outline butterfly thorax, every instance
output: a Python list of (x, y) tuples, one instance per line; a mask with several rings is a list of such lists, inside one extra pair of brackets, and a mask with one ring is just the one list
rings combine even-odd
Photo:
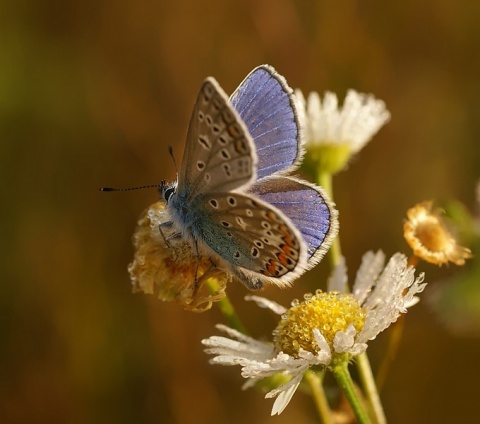
[(162, 180), (160, 191), (161, 196), (166, 203), (169, 213), (174, 224), (180, 231), (188, 236), (192, 236), (195, 238), (198, 226), (199, 219), (197, 214), (195, 213), (191, 197), (186, 189), (179, 191), (177, 181), (168, 183)]

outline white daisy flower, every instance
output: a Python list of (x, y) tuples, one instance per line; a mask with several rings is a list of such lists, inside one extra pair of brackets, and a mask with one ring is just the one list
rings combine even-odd
[(374, 96), (356, 92), (355, 90), (349, 90), (342, 106), (338, 106), (338, 100), (335, 94), (327, 91), (322, 100), (317, 92), (311, 92), (306, 99), (300, 90), (295, 91), (300, 110), (299, 115), (305, 131), (307, 150), (314, 161), (318, 161), (321, 165), (330, 167), (325, 170), (334, 173), (344, 168), (351, 156), (361, 150), (390, 118), (390, 114), (386, 108), (384, 102), (374, 98)]
[(266, 398), (276, 397), (272, 411), (272, 415), (281, 413), (288, 404), (307, 370), (314, 366), (329, 367), (348, 360), (366, 350), (368, 341), (373, 339), (418, 301), (415, 295), (423, 290), (425, 286), (423, 273), (415, 279), (415, 269), (408, 266), (406, 257), (400, 253), (394, 254), (385, 267), (384, 252), (367, 252), (357, 273), (352, 293), (348, 293), (346, 288), (347, 270), (343, 260), (337, 267), (328, 281), (328, 292), (317, 291), (314, 295), (305, 295), (302, 302), (295, 300), (290, 308), (286, 309), (276, 303), (257, 296), (248, 296), (247, 300), (255, 301), (260, 307), (268, 308), (282, 316), (279, 324), (273, 332), (273, 342), (258, 341), (224, 325), (217, 325), (218, 329), (226, 333), (227, 337), (213, 336), (201, 342), (206, 346), (206, 353), (215, 355), (210, 362), (214, 364), (229, 365), (238, 365), (242, 367), (241, 375), (248, 380), (244, 387), (250, 387), (261, 379), (280, 374), (291, 378), (288, 382), (267, 393)]

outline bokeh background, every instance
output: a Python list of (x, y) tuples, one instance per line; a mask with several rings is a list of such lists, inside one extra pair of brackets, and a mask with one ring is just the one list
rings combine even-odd
[[(271, 401), (255, 390), (242, 392), (239, 369), (209, 366), (199, 340), (215, 333), (214, 324), (224, 320), (215, 308), (204, 314), (191, 313), (147, 295), (132, 294), (127, 267), (133, 256), (131, 238), (139, 213), (159, 197), (155, 190), (101, 194), (97, 188), (104, 185), (131, 186), (175, 178), (175, 169), (166, 149), (171, 143), (180, 162), (191, 107), (203, 78), (213, 74), (229, 94), (252, 68), (264, 62), (273, 65), (290, 83), (306, 92), (332, 90), (342, 98), (349, 87), (384, 99), (393, 119), (335, 181), (335, 199), (340, 213), (342, 246), (352, 273), (366, 250), (382, 248), (389, 256), (397, 251), (409, 252), (401, 233), (406, 209), (421, 200), (457, 198), (474, 211), (476, 181), (479, 175), (480, 99), (480, 2), (442, 0), (389, 2), (355, 1), (248, 0), (244, 1), (125, 0), (12, 0), (2, 4), (0, 18), (0, 155), (2, 175), (0, 321), (0, 423), (269, 423), (316, 422), (312, 400), (299, 392), (281, 417), (270, 418)], [(430, 284), (421, 303), (408, 313), (403, 341), (382, 394), (389, 423), (472, 422), (477, 415), (480, 345), (477, 332), (455, 331), (445, 323), (445, 317), (430, 301), (437, 281), (455, 277), (460, 270), (454, 266), (440, 269), (421, 264)], [(256, 336), (268, 336), (276, 323), (272, 316), (242, 300), (247, 291), (239, 284), (231, 284), (227, 290), (246, 324)], [(329, 262), (325, 261), (288, 290), (267, 289), (265, 295), (285, 304), (323, 285)], [(384, 335), (371, 344), (369, 353), (375, 370), (386, 350)]]

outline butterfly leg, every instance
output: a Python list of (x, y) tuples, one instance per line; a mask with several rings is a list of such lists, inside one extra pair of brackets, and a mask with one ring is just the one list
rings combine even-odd
[(195, 296), (200, 287), (198, 277), (198, 272), (200, 260), (200, 255), (198, 249), (198, 244), (196, 239), (193, 240), (193, 245), (195, 253), (196, 258), (197, 258), (195, 266), (194, 281), (194, 288), (193, 292)]
[(170, 224), (174, 224), (170, 221), (168, 222), (164, 222), (159, 225), (158, 228), (160, 232), (162, 238), (164, 242), (166, 247), (170, 249), (172, 247), (167, 238), (165, 235), (164, 230), (163, 232), (162, 227), (165, 228), (171, 228), (171, 225), (167, 225)]
[(172, 259), (175, 260), (177, 259), (176, 249), (175, 246), (170, 243), (170, 241), (176, 239), (180, 239), (183, 235), (179, 232), (174, 232), (171, 234), (167, 235), (165, 231), (169, 232), (176, 231), (173, 228), (174, 223), (171, 221), (167, 221), (161, 223), (158, 227), (161, 236), (163, 240), (164, 244), (171, 252)]
[(246, 288), (250, 290), (255, 291), (262, 289), (264, 286), (262, 282), (257, 278), (250, 276), (245, 275), (245, 274), (240, 271), (233, 269), (231, 270), (233, 273), (237, 278)]

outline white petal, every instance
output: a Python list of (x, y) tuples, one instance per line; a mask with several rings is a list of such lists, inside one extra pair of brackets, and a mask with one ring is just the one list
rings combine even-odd
[(331, 363), (332, 356), (330, 347), (326, 340), (321, 331), (314, 327), (313, 332), (315, 339), (320, 350), (316, 356), (318, 365), (319, 364), (327, 365)]
[(406, 312), (408, 307), (412, 306), (414, 303), (415, 294), (421, 292), (425, 287), (426, 283), (423, 283), (424, 273), (420, 274), (415, 280), (414, 275), (414, 269), (408, 266), (406, 258), (400, 254), (396, 254), (391, 259), (380, 279), (378, 284), (371, 296), (365, 303), (367, 309), (367, 313), (363, 329), (357, 338), (357, 342), (365, 342), (368, 340), (372, 340), (381, 332), (387, 328), (398, 319), (399, 315)]
[(265, 398), (272, 398), (278, 396), (274, 403), (271, 413), (271, 415), (279, 414), (283, 411), (290, 401), (299, 385), (307, 368), (305, 368), (296, 375), (288, 382), (266, 394)]
[(380, 276), (377, 279), (375, 287), (363, 306), (367, 309), (371, 309), (378, 306), (382, 307), (387, 304), (391, 304), (392, 300), (397, 294), (404, 278), (407, 271), (408, 273), (407, 260), (406, 256), (400, 253), (396, 253), (391, 257)]
[(247, 301), (252, 301), (254, 302), (261, 308), (269, 309), (278, 315), (280, 315), (284, 314), (287, 310), (285, 307), (277, 303), (266, 298), (254, 295), (248, 295), (243, 298)]
[(272, 409), (271, 414), (272, 416), (277, 414), (280, 415), (289, 403), (300, 383), (300, 380), (296, 385), (292, 385), (286, 390), (280, 393), (275, 400)]
[(367, 348), (367, 344), (365, 343), (355, 343), (353, 347), (348, 352), (354, 356), (355, 356), (359, 355), (365, 352)]
[(415, 296), (409, 301), (406, 301), (405, 304), (405, 308), (407, 308), (407, 309), (419, 303), (420, 299), (419, 297)]
[(356, 279), (352, 291), (354, 296), (356, 297), (360, 304), (362, 304), (370, 292), (374, 284), (384, 265), (385, 254), (380, 250), (375, 253), (371, 251), (364, 254), (362, 258), (362, 262), (357, 272)]
[(327, 282), (327, 291), (336, 291), (343, 294), (348, 292), (348, 288), (347, 284), (348, 282), (347, 269), (344, 256), (343, 255), (340, 259), (338, 264), (333, 271), (330, 276)]
[(347, 328), (345, 332), (342, 331), (338, 331), (335, 336), (333, 341), (334, 351), (337, 353), (350, 352), (351, 349), (355, 342), (355, 338), (356, 332), (355, 328), (351, 323)]

